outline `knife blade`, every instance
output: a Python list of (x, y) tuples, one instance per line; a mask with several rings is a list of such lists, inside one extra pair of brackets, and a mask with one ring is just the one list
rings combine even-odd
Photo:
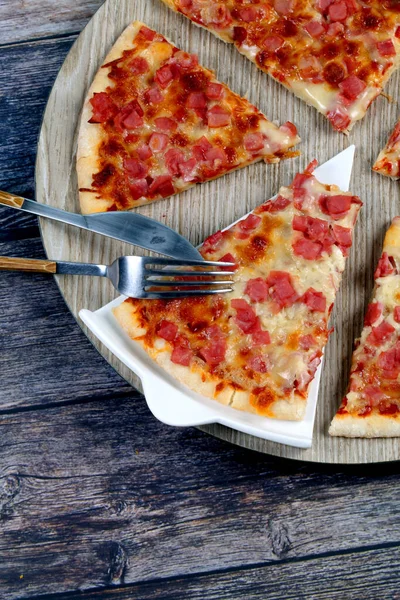
[(167, 226), (155, 220), (137, 213), (124, 211), (120, 212), (96, 213), (92, 215), (81, 215), (56, 208), (4, 192), (0, 192), (0, 204), (47, 218), (65, 223), (109, 237), (174, 258), (181, 259), (202, 260), (203, 258), (195, 247), (185, 238)]

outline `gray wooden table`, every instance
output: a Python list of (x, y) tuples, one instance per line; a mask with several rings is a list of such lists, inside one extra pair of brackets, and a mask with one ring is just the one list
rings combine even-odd
[[(65, 306), (52, 278), (2, 273), (0, 285), (0, 599), (18, 598), (189, 599), (289, 599), (309, 598), (400, 599), (400, 546), (399, 463), (338, 469), (275, 459), (232, 446), (194, 429), (172, 429), (157, 422), (149, 412), (143, 398), (125, 383), (94, 350)], [(97, 7), (101, 0), (25, 0), (0, 0), (0, 188), (33, 197), (36, 140), (45, 103), (56, 74), (75, 38)], [(7, 209), (0, 209), (0, 255), (44, 257), (36, 219)]]

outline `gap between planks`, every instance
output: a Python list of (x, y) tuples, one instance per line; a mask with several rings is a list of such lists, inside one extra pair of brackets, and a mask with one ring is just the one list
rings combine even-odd
[[(387, 546), (358, 552), (348, 552), (276, 562), (272, 562), (266, 565), (254, 565), (249, 567), (166, 578), (140, 582), (131, 585), (121, 584), (111, 587), (85, 589), (85, 600), (95, 599), (106, 600), (130, 600), (140, 594), (141, 600), (179, 600), (185, 598), (201, 600), (226, 598), (228, 592), (230, 600), (242, 600), (243, 597), (263, 600), (270, 598), (285, 600), (304, 598), (318, 598), (329, 600), (342, 600), (344, 591), (352, 593), (351, 597), (376, 600), (377, 586), (381, 587), (379, 599), (398, 600), (399, 596), (396, 592), (400, 583), (400, 577), (397, 571), (391, 578), (388, 572), (391, 564), (398, 562), (400, 555), (398, 546)], [(70, 600), (82, 598), (82, 592), (70, 592), (35, 596), (35, 600)], [(354, 558), (353, 564), (357, 563), (357, 569), (349, 573), (346, 561), (350, 557)], [(30, 596), (25, 596), (19, 600), (25, 600)], [(356, 585), (351, 586), (349, 579)]]

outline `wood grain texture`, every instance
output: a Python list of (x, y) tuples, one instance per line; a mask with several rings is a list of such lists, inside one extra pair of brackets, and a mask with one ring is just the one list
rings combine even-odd
[[(332, 318), (336, 330), (328, 344), (315, 427), (315, 437), (312, 449), (305, 451), (286, 447), (247, 436), (220, 426), (207, 426), (207, 431), (243, 446), (278, 455), (307, 460), (333, 462), (367, 462), (400, 459), (400, 440), (354, 440), (330, 439), (327, 435), (328, 425), (346, 388), (353, 341), (360, 331), (364, 312), (372, 286), (372, 275), (379, 253), (385, 229), (398, 210), (400, 191), (398, 184), (371, 172), (371, 166), (392, 125), (396, 120), (397, 107), (381, 97), (374, 103), (364, 121), (356, 126), (348, 138), (333, 131), (327, 121), (312, 108), (307, 106), (265, 75), (232, 48), (168, 9), (157, 0), (107, 0), (81, 35), (64, 63), (50, 97), (40, 138), (37, 168), (37, 190), (39, 200), (65, 209), (78, 211), (75, 165), (76, 136), (80, 110), (88, 87), (104, 56), (116, 38), (131, 20), (140, 19), (164, 34), (185, 50), (197, 52), (202, 63), (215, 70), (218, 78), (224, 81), (240, 94), (245, 95), (271, 118), (284, 122), (289, 119), (297, 124), (303, 141), (301, 148), (303, 155), (299, 160), (286, 161), (277, 166), (255, 165), (186, 192), (171, 199), (140, 208), (140, 212), (167, 223), (196, 244), (212, 232), (229, 224), (275, 193), (280, 185), (290, 183), (295, 173), (316, 156), (321, 163), (352, 143), (358, 147), (351, 190), (363, 199), (365, 203), (355, 234), (354, 244)], [(130, 250), (129, 246), (110, 240), (91, 240), (85, 232), (70, 234), (63, 225), (42, 222), (43, 237), (48, 254), (57, 259), (107, 263)], [(60, 285), (67, 303), (75, 316), (83, 306), (94, 310), (114, 297), (101, 281), (88, 284), (66, 277)], [(94, 344), (126, 380), (138, 387), (138, 379), (90, 335)], [(400, 81), (399, 72), (387, 88), (388, 93), (394, 95)]]
[[(128, 394), (133, 398), (139, 396), (113, 369), (107, 366), (82, 333), (73, 317), (67, 311), (53, 278), (15, 273), (2, 273), (0, 280), (1, 321), (0, 326), (0, 368), (1, 372), (0, 411), (59, 403), (84, 401), (92, 397), (108, 397), (114, 394)], [(0, 146), (0, 188), (11, 190), (30, 198), (34, 197), (34, 164), (36, 153), (36, 144), (43, 112), (51, 86), (74, 38), (22, 44), (1, 49), (0, 72), (0, 127), (1, 137), (8, 142)], [(0, 254), (41, 258), (46, 258), (39, 236), (38, 220), (34, 215), (0, 206)]]
[[(0, 525), (0, 598), (5, 600), (38, 597), (42, 600), (115, 599), (263, 599), (398, 599), (399, 529), (399, 464), (374, 465), (337, 468), (279, 459), (248, 451), (193, 429), (170, 428), (153, 419), (144, 401), (94, 350), (67, 310), (52, 277), (9, 272), (0, 276)], [(0, 130), (8, 144), (0, 148), (0, 188), (33, 197), (33, 168), (36, 136), (49, 88), (73, 37), (1, 48), (0, 62)], [(35, 216), (1, 207), (0, 212), (0, 254), (44, 258)], [(55, 0), (0, 3), (19, 22), (23, 7), (54, 8)], [(274, 169), (259, 172), (274, 177), (269, 192), (277, 185), (280, 174)], [(63, 34), (62, 25), (55, 21), (41, 24)], [(77, 15), (93, 1), (73, 3)], [(35, 16), (25, 16), (26, 31), (35, 26)], [(186, 208), (181, 199), (178, 203), (181, 219)], [(102, 241), (93, 235), (90, 244)]]
[(95, 11), (101, 5), (103, 0), (85, 0), (77, 2), (73, 0), (58, 0), (55, 4), (54, 0), (1, 0), (0, 5), (0, 45), (13, 43), (40, 37), (61, 35), (81, 30)]
[[(399, 547), (367, 551), (362, 553), (326, 557), (305, 561), (268, 565), (261, 568), (197, 576), (190, 578), (179, 578), (169, 581), (160, 581), (131, 585), (121, 589), (112, 589), (85, 592), (85, 600), (129, 600), (140, 597), (141, 600), (217, 600), (221, 598), (232, 600), (252, 599), (257, 600), (341, 600), (358, 600), (362, 598), (366, 600), (399, 600), (399, 573), (396, 567), (400, 560)], [(81, 593), (67, 595), (69, 600), (81, 600)], [(56, 595), (57, 600), (66, 600), (66, 597)]]
[[(74, 39), (70, 38), (21, 44), (16, 46), (1, 48), (0, 73), (0, 137), (7, 142), (0, 145), (0, 187), (23, 195), (29, 198), (34, 198), (34, 167), (37, 142), (42, 116), (50, 90), (59, 69)], [(38, 219), (27, 213), (8, 209), (0, 206), (0, 241), (39, 237)], [(10, 11), (11, 2), (7, 5)]]
[(21, 211), (17, 211), (0, 207), (0, 242), (6, 242), (7, 240), (20, 239), (39, 237), (38, 219), (28, 213)]
[[(46, 100), (58, 71), (66, 54), (76, 37), (68, 37), (55, 42), (49, 41), (34, 42), (1, 48), (0, 75), (1, 88), (0, 105), (0, 138), (3, 142), (0, 146), (0, 163), (2, 167), (0, 174), (0, 188), (28, 198), (32, 197), (34, 186), (34, 166), (36, 154), (36, 142), (40, 127)], [(9, 4), (15, 6), (16, 2)]]
[(20, 197), (16, 196), (13, 195), (6, 192), (0, 191), (0, 204), (16, 208), (20, 208), (22, 205), (24, 201), (24, 199)]
[[(0, 368), (1, 376), (0, 399), (0, 411), (70, 402), (86, 401), (90, 398), (105, 398), (125, 394), (134, 399), (139, 396), (97, 353), (85, 337), (72, 316), (65, 309), (65, 305), (53, 278), (49, 276), (2, 272), (0, 279), (0, 302), (1, 310), (0, 333)], [(0, 242), (0, 253), (5, 255), (26, 256), (45, 258), (40, 238), (19, 240), (15, 238), (11, 241)]]
[(2, 458), (0, 476), (0, 517), (2, 524), (0, 543), (0, 585), (9, 591), (7, 598), (29, 597), (37, 594), (100, 587), (109, 584), (125, 584), (244, 568), (259, 568), (271, 562), (277, 563), (348, 551), (356, 546), (359, 551), (390, 545), (400, 545), (400, 507), (398, 486), (398, 464), (347, 471), (319, 471), (295, 462), (282, 465), (259, 454), (251, 454), (193, 429), (172, 429), (151, 418), (143, 401), (118, 397), (106, 401), (46, 409), (45, 413), (36, 411), (0, 416), (0, 454)]
[(57, 267), (56, 262), (47, 260), (42, 260), (23, 257), (12, 257), (0, 256), (0, 270), (7, 271), (17, 271), (26, 272), (55, 274)]

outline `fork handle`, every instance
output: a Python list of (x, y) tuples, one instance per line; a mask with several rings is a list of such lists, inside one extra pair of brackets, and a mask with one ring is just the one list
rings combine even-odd
[(46, 260), (31, 259), (12, 257), (8, 257), (0, 256), (0, 270), (9, 271), (20, 271), (38, 273), (42, 273), (55, 274), (57, 270), (57, 262)]
[(9, 206), (15, 208), (21, 208), (24, 203), (24, 198), (10, 194), (10, 193), (0, 191), (0, 204), (7, 206)]

